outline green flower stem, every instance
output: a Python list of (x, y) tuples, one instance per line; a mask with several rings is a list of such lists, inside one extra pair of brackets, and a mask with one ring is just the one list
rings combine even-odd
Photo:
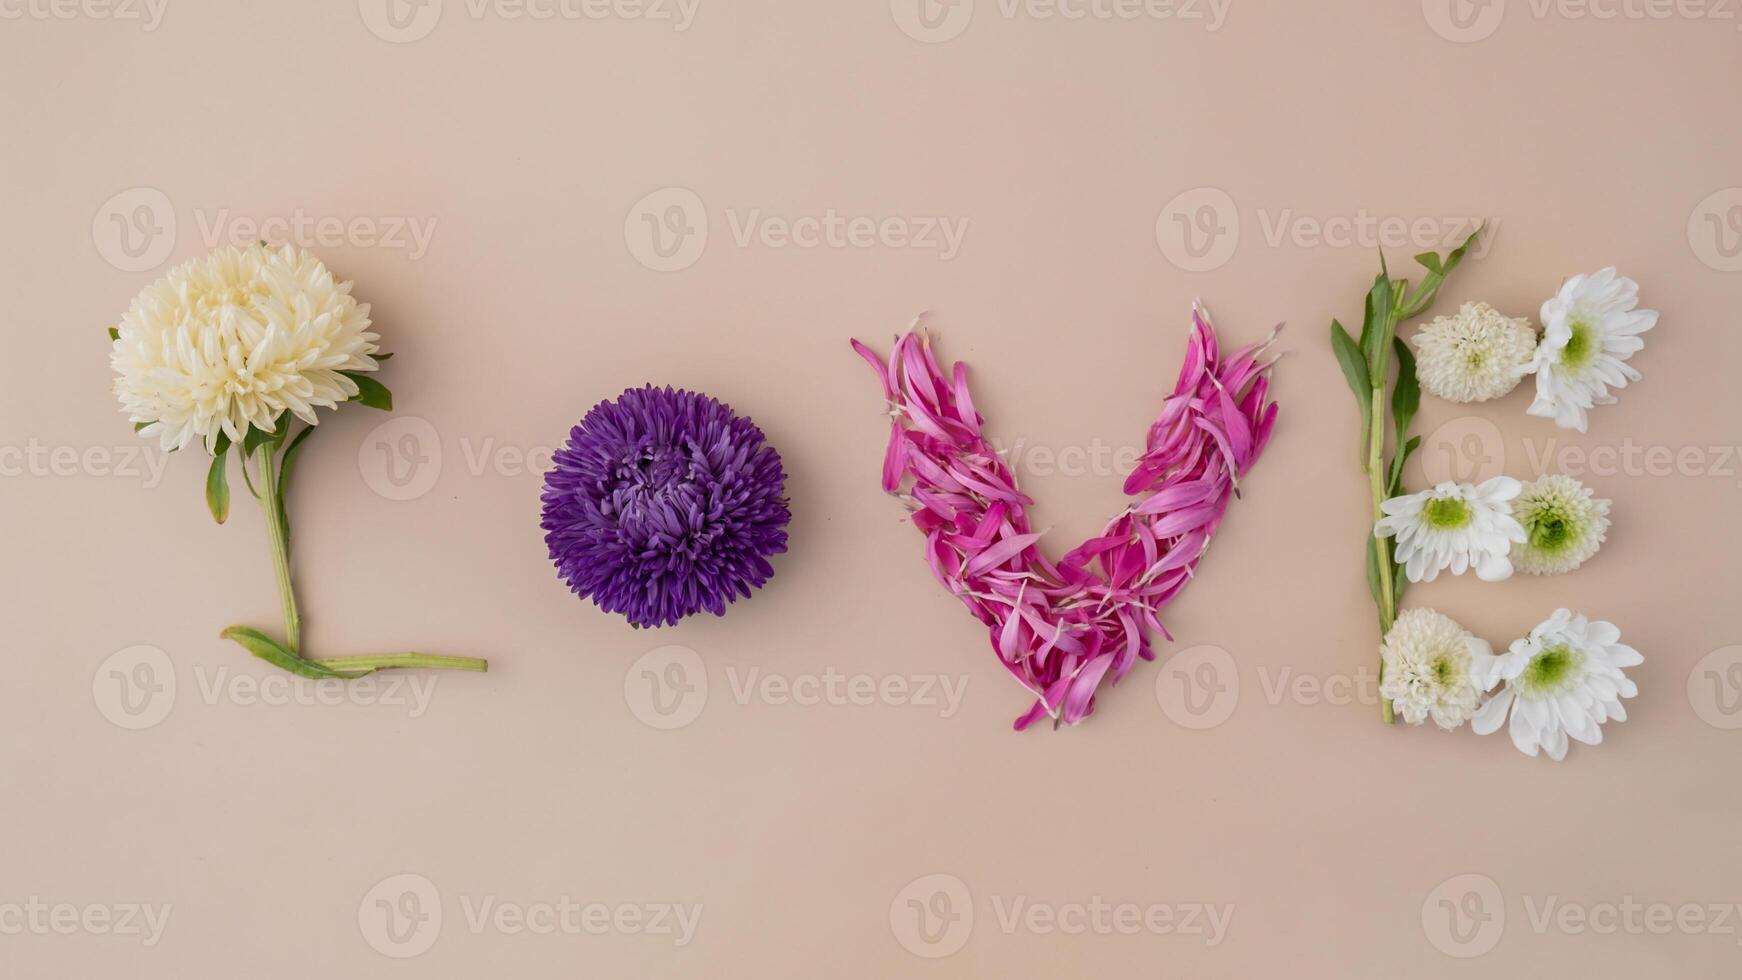
[(313, 663), (338, 671), (363, 671), (379, 669), (408, 668), (428, 668), (486, 672), (488, 668), (486, 659), (480, 658), (433, 655), (414, 653), (396, 653), (379, 655), (347, 657), (318, 660)]
[[(1379, 616), (1382, 640), (1389, 632), (1396, 618), (1396, 598), (1393, 577), (1393, 562), (1385, 541), (1375, 533), (1370, 536), (1380, 583)], [(1369, 475), (1372, 499), (1373, 519), (1376, 524), (1383, 516), (1382, 504), (1386, 498), (1386, 468), (1384, 464), (1384, 427), (1376, 423), (1371, 426), (1366, 469)], [(1371, 392), (1372, 419), (1383, 418), (1385, 392), (1382, 383), (1373, 386)], [(1390, 701), (1381, 695), (1380, 702), (1382, 721), (1388, 724), (1393, 723), (1393, 709)], [(1381, 656), (1378, 677), (1382, 684), (1384, 679), (1384, 662)]]
[(278, 446), (277, 442), (269, 440), (261, 445), (256, 454), (259, 463), (261, 483), (261, 500), (272, 545), (273, 557), (285, 626), (285, 647), (294, 654), (300, 651), (300, 619), (289, 566), (286, 507), (277, 473), (277, 462), (275, 456)]

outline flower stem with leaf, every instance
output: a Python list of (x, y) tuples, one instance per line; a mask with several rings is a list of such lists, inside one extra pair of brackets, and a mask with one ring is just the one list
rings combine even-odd
[[(333, 677), (346, 679), (364, 676), (382, 669), (421, 668), (486, 671), (488, 662), (481, 658), (430, 655), (414, 652), (318, 659), (306, 658), (301, 652), (301, 622), (290, 566), (290, 530), (287, 496), (296, 457), (314, 427), (305, 425), (291, 438), (292, 417), (287, 412), (276, 419), (271, 433), (250, 425), (238, 455), (244, 480), (263, 508), (284, 622), (284, 640), (281, 644), (257, 629), (233, 625), (220, 634), (238, 643), (255, 656), (292, 673), (314, 679)], [(219, 524), (227, 520), (229, 504), (227, 462), (232, 443), (223, 435), (219, 436), (206, 486), (208, 507)], [(346, 373), (358, 384), (359, 393), (353, 400), (370, 407), (391, 411), (392, 399), (387, 387), (367, 375)], [(384, 360), (391, 355), (377, 355), (376, 360)], [(249, 473), (250, 461), (258, 475)]]
[[(1357, 342), (1336, 319), (1331, 324), (1331, 344), (1343, 373), (1355, 397), (1362, 421), (1362, 466), (1368, 477), (1373, 523), (1383, 517), (1382, 502), (1401, 493), (1403, 468), (1422, 440), (1408, 434), (1421, 400), (1412, 353), (1397, 335), (1398, 325), (1423, 313), (1432, 304), (1449, 273), (1460, 264), (1483, 230), (1479, 226), (1464, 243), (1443, 258), (1429, 251), (1414, 258), (1428, 273), (1413, 290), (1408, 279), (1392, 279), (1381, 253), (1381, 270), (1366, 298), (1361, 334)], [(1406, 581), (1395, 561), (1393, 540), (1376, 536), (1370, 528), (1365, 550), (1369, 588), (1376, 606), (1382, 639), (1391, 630)], [(1381, 717), (1388, 724), (1394, 719), (1391, 701), (1381, 698)], [(1389, 414), (1386, 410), (1393, 352), (1397, 362), (1395, 383), (1391, 385)], [(1386, 459), (1388, 430), (1393, 454)]]

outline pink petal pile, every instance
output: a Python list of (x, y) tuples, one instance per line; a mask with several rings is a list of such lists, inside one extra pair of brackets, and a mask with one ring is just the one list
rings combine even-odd
[(1124, 486), (1126, 494), (1141, 498), (1056, 564), (1042, 554), (1026, 513), (1031, 500), (1018, 490), (1012, 470), (985, 437), (968, 388), (966, 366), (958, 361), (947, 375), (933, 355), (929, 337), (916, 326), (897, 339), (886, 363), (857, 339), (851, 345), (872, 365), (882, 382), (893, 422), (882, 475), (883, 489), (904, 499), (926, 539), (926, 557), (936, 577), (988, 627), (992, 644), (1007, 670), (1037, 698), (1014, 725), (1020, 731), (1044, 716), (1070, 726), (1091, 714), (1100, 684), (1122, 680), (1138, 659), (1153, 659), (1149, 630), (1171, 639), (1158, 613), (1188, 582), (1244, 476), (1270, 440), (1278, 407), (1267, 399), (1271, 361), (1260, 360), (1276, 336), (1222, 358), (1209, 317), (1195, 304), (1191, 334), (1179, 381), (1148, 433), (1146, 450)]

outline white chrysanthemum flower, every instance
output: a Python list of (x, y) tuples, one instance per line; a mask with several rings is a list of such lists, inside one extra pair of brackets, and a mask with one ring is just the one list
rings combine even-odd
[(1437, 317), (1416, 335), (1417, 375), (1423, 387), (1440, 398), (1459, 403), (1478, 402), (1498, 398), (1512, 391), (1529, 370), (1538, 339), (1527, 318), (1509, 318), (1486, 303), (1466, 302), (1456, 314)]
[(1403, 609), (1381, 645), (1384, 675), (1379, 694), (1390, 702), (1410, 725), (1421, 725), (1429, 716), (1442, 730), (1453, 731), (1474, 716), (1479, 692), (1474, 673), (1477, 663), (1493, 657), (1491, 646), (1439, 612), (1424, 608)]
[(359, 393), (358, 385), (341, 371), (376, 371), (377, 335), (369, 331), (369, 307), (352, 299), (350, 282), (337, 282), (322, 262), (290, 244), (276, 250), (257, 244), (243, 249), (228, 247), (176, 267), (137, 296), (118, 326), (110, 360), (118, 376), (113, 387), (123, 406), (144, 436), (157, 438), (165, 449), (181, 448), (198, 436), (210, 452), (220, 433), (240, 442), (250, 425), (273, 432), (276, 419), (286, 411), (314, 426), (316, 406), (333, 407)]
[(1518, 570), (1533, 575), (1559, 574), (1575, 569), (1597, 552), (1604, 541), (1609, 525), (1610, 500), (1594, 497), (1593, 491), (1574, 478), (1559, 474), (1543, 476), (1525, 486), (1512, 506), (1513, 514), (1525, 531), (1527, 538), (1512, 551), (1511, 559)]
[(1524, 540), (1524, 530), (1512, 516), (1509, 503), (1522, 489), (1517, 479), (1497, 476), (1478, 486), (1445, 482), (1427, 491), (1390, 498), (1380, 506), (1385, 516), (1376, 523), (1374, 534), (1381, 537), (1396, 536), (1395, 556), (1411, 582), (1433, 581), (1442, 569), (1450, 568), (1455, 576), (1473, 567), (1483, 581), (1500, 581), (1513, 574), (1508, 555), (1513, 544)]
[(1621, 669), (1644, 662), (1638, 650), (1620, 643), (1620, 630), (1610, 622), (1592, 620), (1563, 608), (1532, 630), (1528, 637), (1514, 642), (1507, 653), (1476, 664), (1477, 683), (1485, 691), (1504, 681), (1504, 687), (1479, 708), (1471, 725), (1479, 735), (1496, 732), (1510, 711), (1510, 735), (1517, 749), (1534, 757), (1541, 749), (1557, 762), (1565, 757), (1569, 737), (1592, 746), (1602, 741), (1601, 725), (1608, 720), (1626, 720), (1622, 699), (1636, 696), (1637, 688)]
[(1553, 419), (1559, 427), (1587, 430), (1587, 410), (1594, 406), (1615, 402), (1608, 387), (1621, 388), (1643, 376), (1624, 362), (1644, 346), (1640, 334), (1656, 326), (1658, 312), (1636, 308), (1638, 288), (1633, 280), (1618, 276), (1612, 266), (1588, 276), (1579, 274), (1566, 282), (1557, 295), (1544, 303), (1540, 312), (1545, 331), (1534, 358), (1537, 394), (1527, 413)]

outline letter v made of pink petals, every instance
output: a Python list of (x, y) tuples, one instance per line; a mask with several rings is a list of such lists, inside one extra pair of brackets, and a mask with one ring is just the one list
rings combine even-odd
[(1043, 716), (1072, 726), (1090, 714), (1101, 683), (1123, 679), (1138, 659), (1153, 660), (1149, 630), (1171, 640), (1158, 615), (1190, 579), (1241, 480), (1265, 448), (1274, 430), (1278, 406), (1267, 400), (1272, 360), (1261, 360), (1277, 335), (1222, 358), (1213, 326), (1201, 306), (1194, 304), (1190, 339), (1178, 381), (1148, 433), (1146, 450), (1123, 488), (1138, 500), (1056, 564), (1042, 554), (1026, 513), (1031, 500), (1019, 491), (1012, 470), (984, 436), (962, 362), (943, 372), (918, 321), (896, 340), (886, 362), (856, 339), (851, 346), (876, 370), (893, 420), (881, 478), (884, 490), (903, 499), (926, 538), (926, 557), (936, 577), (989, 628), (991, 643), (1005, 667), (1037, 700), (1014, 724), (1021, 731)]

